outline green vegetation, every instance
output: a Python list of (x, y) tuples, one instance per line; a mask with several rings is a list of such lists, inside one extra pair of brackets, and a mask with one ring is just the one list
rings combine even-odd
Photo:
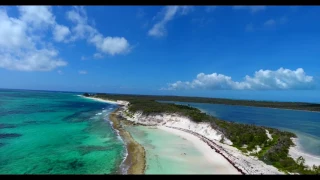
[(91, 96), (87, 93), (84, 93), (83, 96), (87, 97)]
[(291, 102), (279, 102), (265, 101), (243, 100), (224, 99), (220, 98), (214, 98), (194, 97), (172, 96), (160, 96), (138, 95), (131, 95), (109, 94), (99, 94), (99, 93), (96, 95), (105, 95), (109, 97), (107, 98), (114, 99), (122, 99), (124, 100), (135, 99), (154, 100), (169, 101), (190, 102), (199, 103), (222, 104), (231, 105), (252, 106), (259, 107), (280, 108), (283, 109), (303, 110), (312, 111), (320, 111), (320, 104), (311, 103)]
[[(267, 164), (272, 165), (285, 172), (304, 174), (320, 174), (320, 166), (318, 167), (307, 168), (304, 164), (304, 159), (301, 157), (295, 160), (288, 156), (289, 148), (293, 143), (290, 137), (297, 137), (294, 133), (282, 131), (277, 129), (247, 124), (243, 124), (221, 120), (200, 111), (199, 109), (188, 106), (171, 104), (172, 103), (160, 103), (154, 100), (160, 100), (158, 99), (152, 99), (153, 96), (141, 96), (97, 94), (93, 97), (112, 100), (125, 100), (130, 102), (129, 111), (132, 112), (141, 111), (146, 115), (158, 113), (176, 113), (188, 117), (196, 122), (209, 122), (213, 128), (218, 130), (223, 133), (226, 138), (230, 139), (235, 147), (245, 152), (254, 150), (258, 145), (262, 150), (257, 153), (250, 154), (256, 156)], [(274, 139), (270, 140), (267, 136), (266, 129), (267, 129)], [(167, 99), (165, 100), (178, 101), (177, 99)]]

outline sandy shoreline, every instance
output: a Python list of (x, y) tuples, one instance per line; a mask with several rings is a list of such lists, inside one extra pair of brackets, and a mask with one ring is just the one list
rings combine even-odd
[(78, 95), (78, 96), (89, 99), (96, 101), (107, 103), (111, 104), (122, 105), (127, 105), (127, 102), (123, 101), (118, 101), (108, 100), (97, 98), (91, 97), (87, 97), (80, 95)]
[[(143, 117), (140, 112), (134, 113), (133, 117), (129, 117), (123, 113), (128, 107), (128, 102), (124, 101), (116, 101), (104, 100), (96, 98), (84, 97), (97, 101), (120, 105), (123, 106), (112, 113), (115, 118), (117, 114), (121, 119), (125, 120), (120, 122), (129, 122), (146, 126), (156, 126), (160, 129), (170, 133), (178, 135), (189, 140), (198, 147), (201, 152), (209, 159), (211, 163), (214, 163), (218, 170), (220, 168), (223, 174), (240, 174), (239, 169), (245, 174), (284, 174), (278, 171), (274, 166), (267, 165), (255, 158), (241, 154), (241, 152), (233, 147), (219, 142), (219, 133), (215, 132), (209, 134), (202, 132), (205, 125), (199, 126), (189, 122), (190, 120), (173, 115), (159, 115), (152, 117)], [(293, 139), (293, 141), (296, 146), (290, 147), (289, 151), (289, 155), (295, 159), (300, 156), (304, 157), (306, 161), (306, 165), (312, 166), (313, 164), (320, 165), (320, 158), (302, 152), (298, 147), (297, 139)], [(220, 154), (211, 149), (209, 144), (204, 143), (199, 136), (204, 136), (204, 138), (209, 138), (209, 140), (218, 144), (217, 148), (222, 152)], [(131, 139), (134, 141), (128, 132), (122, 129), (121, 138), (124, 134), (128, 133), (128, 138), (124, 135), (123, 139)], [(127, 150), (130, 151), (131, 155), (135, 154), (134, 156), (139, 154), (139, 152), (134, 152), (134, 147), (130, 150), (128, 146)], [(145, 154), (142, 161), (144, 167), (146, 163)], [(140, 144), (137, 143), (132, 146), (142, 147)], [(140, 167), (140, 175), (142, 171)], [(233, 171), (237, 168), (236, 172)], [(173, 128), (179, 128), (177, 129), (171, 129)], [(136, 164), (139, 164), (138, 160)]]
[(126, 145), (127, 151), (127, 156), (124, 161), (124, 166), (128, 167), (127, 168), (127, 172), (124, 173), (129, 174), (144, 174), (146, 161), (145, 158), (145, 151), (143, 147), (133, 139), (129, 132), (123, 129), (123, 125), (117, 117), (116, 111), (117, 113), (118, 109), (117, 109), (109, 115), (109, 118), (112, 122), (113, 128), (119, 131), (119, 133), (121, 137), (124, 141)]
[[(114, 129), (118, 130), (120, 135), (126, 143), (128, 155), (127, 156), (123, 163), (128, 167), (127, 174), (144, 174), (146, 163), (145, 152), (144, 148), (133, 139), (129, 132), (123, 129), (121, 122), (124, 123), (127, 121), (132, 123), (131, 121), (125, 120), (120, 122), (120, 118), (117, 118), (117, 112), (121, 109), (119, 108), (113, 112), (109, 116), (109, 118), (112, 122)], [(169, 133), (182, 137), (194, 144), (197, 148), (207, 159), (210, 164), (216, 169), (219, 174), (243, 174), (240, 172), (222, 156), (209, 147), (206, 143), (202, 141), (197, 137), (189, 133), (175, 129), (170, 128), (163, 126), (158, 126), (158, 128)], [(120, 105), (124, 105), (116, 102), (117, 101), (103, 100), (98, 98), (84, 97), (96, 101)]]
[[(236, 150), (232, 147), (228, 145), (224, 146), (219, 146), (220, 150), (220, 153), (216, 152), (213, 150), (196, 136), (188, 132), (184, 132), (180, 130), (175, 130), (164, 127), (160, 127), (168, 132), (175, 133), (183, 134), (185, 139), (190, 139), (192, 142), (197, 144), (200, 151), (205, 156), (209, 157), (209, 155), (216, 158), (211, 159), (210, 163), (215, 163), (214, 166), (224, 172), (223, 174), (263, 174), (282, 174), (273, 167), (269, 167), (268, 169), (265, 169), (267, 166), (261, 164), (260, 162), (256, 163), (257, 168), (253, 168), (255, 166), (244, 167), (240, 166), (239, 162), (248, 164), (248, 161), (252, 161), (253, 159), (249, 157), (243, 159), (244, 155), (239, 154), (238, 150)], [(127, 144), (128, 155), (124, 163), (129, 167), (128, 174), (140, 174), (144, 173), (145, 169), (146, 161), (144, 148), (139, 144), (134, 141), (130, 134), (122, 128), (120, 122), (126, 122), (135, 124), (139, 124), (147, 126), (164, 126), (159, 124), (157, 119), (155, 123), (149, 122), (138, 122), (142, 120), (138, 116), (134, 115), (133, 119), (125, 115), (124, 110), (125, 112), (128, 108), (127, 104), (122, 106), (112, 113), (112, 116), (110, 113), (110, 119), (113, 123), (114, 128), (118, 130), (120, 135), (124, 141), (130, 140), (136, 143), (131, 143), (131, 147)], [(102, 102), (117, 104), (117, 102), (115, 101), (104, 100), (96, 98), (89, 98), (89, 99)], [(221, 136), (214, 132), (212, 138), (218, 138)], [(229, 155), (234, 152), (235, 157), (231, 157), (231, 161)], [(134, 151), (138, 148), (133, 147), (142, 147), (140, 151)], [(235, 168), (236, 163), (239, 167)], [(121, 117), (121, 121), (117, 117)], [(224, 151), (225, 148), (228, 151)], [(256, 172), (258, 168), (260, 170)]]
[(294, 159), (296, 159), (301, 156), (305, 159), (305, 165), (309, 165), (307, 166), (311, 167), (314, 165), (320, 166), (320, 157), (318, 156), (311, 155), (304, 152), (299, 148), (298, 138), (292, 138), (292, 142), (296, 145), (294, 147), (290, 147), (289, 150), (289, 155)]
[(197, 149), (205, 156), (208, 161), (216, 171), (220, 174), (243, 174), (240, 172), (234, 167), (223, 157), (212, 149), (205, 143), (203, 141), (199, 140), (199, 138), (189, 133), (179, 130), (163, 126), (158, 126), (156, 127), (167, 132), (173, 134), (177, 135), (189, 141), (193, 144), (194, 144)]
[[(109, 118), (112, 123), (113, 128), (119, 132), (119, 134), (126, 145), (127, 155), (124, 160), (122, 165), (118, 168), (125, 168), (127, 172), (123, 172), (121, 173), (128, 174), (144, 174), (145, 170), (146, 163), (145, 152), (144, 148), (132, 138), (131, 134), (122, 127), (126, 124), (123, 123), (131, 123), (128, 121), (120, 121), (120, 120), (117, 116), (117, 111), (118, 113), (119, 109), (118, 107), (116, 110), (111, 113), (110, 112)], [(112, 104), (115, 104), (120, 106), (127, 105), (127, 102), (123, 101), (116, 101), (100, 99), (100, 98), (87, 97), (80, 95), (78, 96), (96, 101)], [(124, 171), (120, 169), (119, 171)]]

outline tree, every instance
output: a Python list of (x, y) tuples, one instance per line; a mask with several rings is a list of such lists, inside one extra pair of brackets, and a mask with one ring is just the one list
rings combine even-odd
[(305, 160), (302, 156), (301, 156), (297, 158), (297, 164), (301, 165), (299, 166), (304, 166)]

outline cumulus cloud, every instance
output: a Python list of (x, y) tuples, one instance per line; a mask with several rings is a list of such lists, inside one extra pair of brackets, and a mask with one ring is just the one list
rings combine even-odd
[(233, 6), (233, 9), (236, 10), (248, 10), (252, 13), (256, 13), (260, 11), (264, 11), (266, 8), (266, 6)]
[(96, 29), (90, 25), (89, 26), (88, 19), (85, 9), (83, 8), (85, 7), (74, 7), (73, 9), (67, 12), (67, 19), (69, 19), (74, 25), (71, 30), (71, 31), (73, 35), (70, 39), (70, 41), (74, 41), (80, 39), (85, 39), (90, 43), (94, 45), (100, 52), (111, 55), (122, 54), (126, 53), (130, 51), (131, 47), (128, 41), (123, 37), (113, 37), (109, 36), (105, 37)]
[(87, 74), (87, 71), (83, 70), (81, 70), (77, 73), (84, 75)]
[(55, 27), (53, 32), (54, 40), (58, 42), (64, 41), (66, 38), (70, 33), (70, 31), (68, 27), (66, 26), (57, 24)]
[(5, 8), (0, 9), (0, 68), (3, 68), (11, 70), (28, 71), (49, 71), (62, 66), (66, 66), (67, 63), (58, 57), (59, 52), (53, 47), (48, 45), (41, 37), (46, 31), (48, 26), (56, 24), (55, 19), (51, 12), (51, 8), (46, 6), (25, 6), (21, 7), (18, 7), (19, 13), (19, 17), (17, 18), (8, 16)]
[(18, 9), (20, 13), (20, 19), (23, 21), (28, 23), (35, 28), (41, 28), (48, 27), (49, 25), (53, 25), (57, 22), (55, 22), (55, 18), (51, 11), (51, 7), (47, 6), (19, 6)]
[(186, 82), (178, 81), (174, 83), (170, 84), (168, 88), (162, 88), (168, 90), (191, 89), (198, 89), (221, 90), (276, 90), (299, 89), (309, 89), (314, 88), (313, 77), (307, 75), (301, 67), (295, 70), (280, 68), (274, 71), (270, 70), (262, 70), (256, 71), (253, 77), (246, 75), (243, 81), (237, 82), (238, 81), (233, 81), (231, 77), (221, 74), (214, 73), (210, 74), (206, 74), (202, 73), (198, 74), (194, 80), (190, 82)]
[(93, 43), (99, 51), (112, 55), (124, 53), (128, 52), (130, 50), (130, 46), (128, 42), (125, 38), (121, 37), (104, 37), (100, 34), (98, 34), (89, 39), (89, 42)]
[(148, 32), (149, 37), (150, 36), (159, 37), (164, 36), (167, 34), (166, 29), (166, 24), (174, 18), (176, 14), (185, 15), (192, 11), (194, 7), (190, 6), (167, 6), (163, 9), (162, 13), (160, 13), (162, 16), (161, 20), (155, 24), (153, 26)]
[(42, 49), (40, 50), (32, 50), (25, 52), (21, 52), (18, 54), (6, 53), (0, 54), (0, 67), (12, 70), (29, 71), (49, 71), (61, 66), (66, 66), (67, 64), (68, 63), (58, 58), (57, 57), (58, 54), (56, 50)]

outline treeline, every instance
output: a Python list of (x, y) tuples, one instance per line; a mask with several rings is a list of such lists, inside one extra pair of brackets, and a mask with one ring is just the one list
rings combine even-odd
[(222, 98), (214, 98), (194, 97), (172, 96), (162, 96), (140, 95), (130, 95), (108, 94), (104, 94), (104, 93), (100, 95), (106, 95), (110, 98), (119, 99), (124, 99), (122, 100), (136, 98), (147, 100), (151, 100), (172, 101), (188, 102), (203, 103), (219, 104), (234, 105), (250, 106), (261, 107), (277, 108), (286, 109), (300, 110), (315, 111), (320, 111), (320, 104), (311, 103), (291, 102), (281, 102), (265, 101), (243, 100), (224, 99)]
[[(315, 167), (311, 170), (304, 165), (304, 159), (302, 158), (295, 160), (288, 156), (290, 146), (293, 144), (291, 137), (297, 137), (294, 133), (283, 131), (277, 129), (247, 124), (244, 124), (222, 120), (202, 112), (199, 109), (188, 106), (169, 103), (160, 103), (147, 96), (112, 95), (104, 94), (96, 94), (94, 97), (113, 100), (125, 100), (130, 102), (129, 110), (132, 112), (141, 111), (146, 115), (149, 115), (159, 113), (176, 113), (188, 117), (196, 122), (209, 122), (213, 128), (218, 130), (224, 134), (224, 136), (232, 141), (234, 146), (244, 152), (248, 152), (254, 150), (258, 145), (262, 150), (259, 152), (251, 155), (257, 156), (261, 160), (268, 164), (272, 165), (283, 171), (304, 174), (320, 174), (320, 167)], [(273, 140), (269, 140), (266, 134), (266, 128), (272, 136)]]

